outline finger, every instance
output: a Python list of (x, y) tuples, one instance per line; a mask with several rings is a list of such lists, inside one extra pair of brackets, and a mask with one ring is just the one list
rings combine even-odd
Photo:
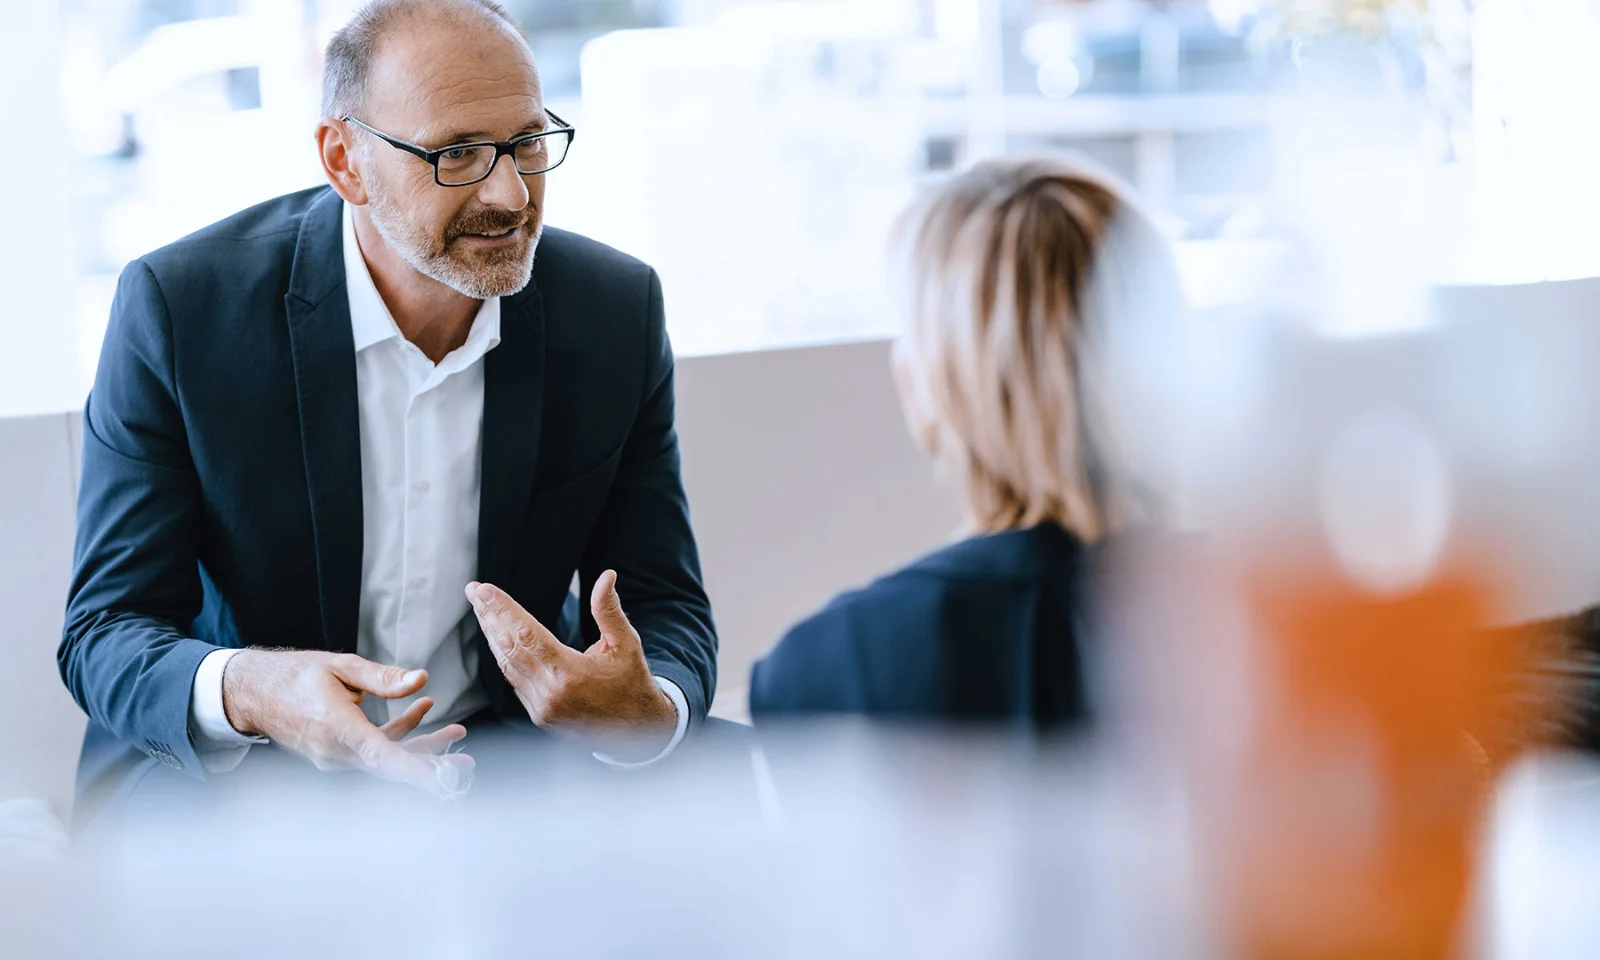
[(599, 577), (591, 591), (591, 611), (602, 635), (617, 644), (639, 644), (639, 638), (623, 609), (616, 587), (617, 576), (615, 572), (608, 570)]
[(472, 583), (467, 586), (467, 595), (502, 670), (509, 666), (527, 673), (535, 663), (554, 667), (570, 652), (538, 621), (505, 592), (490, 584)]
[(392, 719), (378, 729), (393, 741), (401, 741), (417, 727), (426, 713), (430, 710), (434, 703), (431, 697), (422, 697), (412, 703), (401, 716)]
[(379, 664), (352, 654), (345, 654), (332, 659), (330, 669), (343, 682), (355, 690), (369, 692), (385, 698), (395, 698), (409, 696), (421, 689), (427, 681), (426, 670), (407, 670), (397, 666)]
[(539, 673), (539, 664), (528, 649), (519, 649), (519, 632), (527, 632), (526, 622), (534, 619), (528, 616), (519, 623), (514, 610), (526, 613), (508, 596), (504, 605), (498, 599), (497, 594), (504, 593), (488, 585), (474, 582), (467, 585), (466, 594), (498, 666), (506, 677), (515, 683), (518, 675), (534, 676)]
[(431, 792), (438, 792), (434, 765), (421, 756), (412, 753), (386, 737), (370, 723), (352, 724), (343, 727), (341, 739), (350, 755), (348, 761), (353, 765), (386, 780), (409, 784)]
[(401, 745), (414, 753), (420, 752), (435, 754), (441, 753), (454, 743), (458, 742), (466, 736), (467, 730), (459, 724), (453, 724), (431, 733), (416, 736), (402, 741)]
[(472, 785), (475, 767), (475, 762), (472, 757), (464, 754), (452, 754), (447, 756), (433, 756), (428, 758), (434, 766), (436, 792), (443, 797), (456, 797), (465, 793)]

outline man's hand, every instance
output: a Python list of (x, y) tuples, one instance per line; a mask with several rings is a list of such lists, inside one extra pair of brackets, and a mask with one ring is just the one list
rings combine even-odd
[(466, 734), (465, 728), (455, 723), (430, 734), (404, 741), (434, 703), (429, 697), (418, 698), (405, 713), (379, 728), (372, 724), (358, 706), (368, 693), (394, 699), (416, 693), (427, 681), (426, 671), (381, 665), (353, 655), (312, 651), (245, 649), (228, 661), (223, 678), (223, 705), (229, 723), (242, 734), (266, 737), (279, 746), (307, 758), (320, 770), (362, 769), (389, 780), (408, 783), (437, 794), (451, 794), (470, 778), (473, 761), (464, 754), (439, 755)]
[(656, 683), (647, 664), (639, 636), (624, 613), (615, 588), (617, 574), (608, 570), (597, 580), (591, 595), (591, 611), (600, 630), (600, 639), (582, 654), (564, 645), (505, 592), (489, 584), (470, 583), (465, 590), (499, 666), (533, 721), (542, 728), (577, 734), (591, 740), (618, 759), (641, 760), (656, 756), (671, 740), (677, 721), (677, 708)]

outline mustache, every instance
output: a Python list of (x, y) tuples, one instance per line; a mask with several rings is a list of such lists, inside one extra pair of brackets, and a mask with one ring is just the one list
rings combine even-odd
[(483, 233), (497, 233), (524, 226), (535, 221), (537, 217), (537, 213), (531, 205), (524, 210), (515, 212), (502, 210), (483, 209), (466, 212), (452, 221), (445, 233), (445, 240), (447, 244), (464, 235)]

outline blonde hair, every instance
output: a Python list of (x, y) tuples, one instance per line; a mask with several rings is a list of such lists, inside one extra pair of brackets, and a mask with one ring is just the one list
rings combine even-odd
[(1096, 293), (1111, 235), (1131, 224), (1144, 242), (1160, 235), (1111, 180), (1059, 156), (982, 162), (929, 192), (903, 214), (895, 232), (896, 262), (907, 322), (896, 348), (896, 365), (907, 415), (920, 442), (938, 457), (961, 486), (973, 524), (984, 533), (1054, 522), (1090, 542), (1147, 518), (1151, 506), (1127, 464), (1097, 342), (1112, 316), (1098, 315), (1097, 304), (1116, 311), (1124, 297)]

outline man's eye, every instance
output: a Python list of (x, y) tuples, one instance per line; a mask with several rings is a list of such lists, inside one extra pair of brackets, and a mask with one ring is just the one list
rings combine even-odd
[(466, 148), (454, 148), (447, 150), (444, 154), (445, 158), (452, 160), (459, 160), (465, 157), (468, 152)]

